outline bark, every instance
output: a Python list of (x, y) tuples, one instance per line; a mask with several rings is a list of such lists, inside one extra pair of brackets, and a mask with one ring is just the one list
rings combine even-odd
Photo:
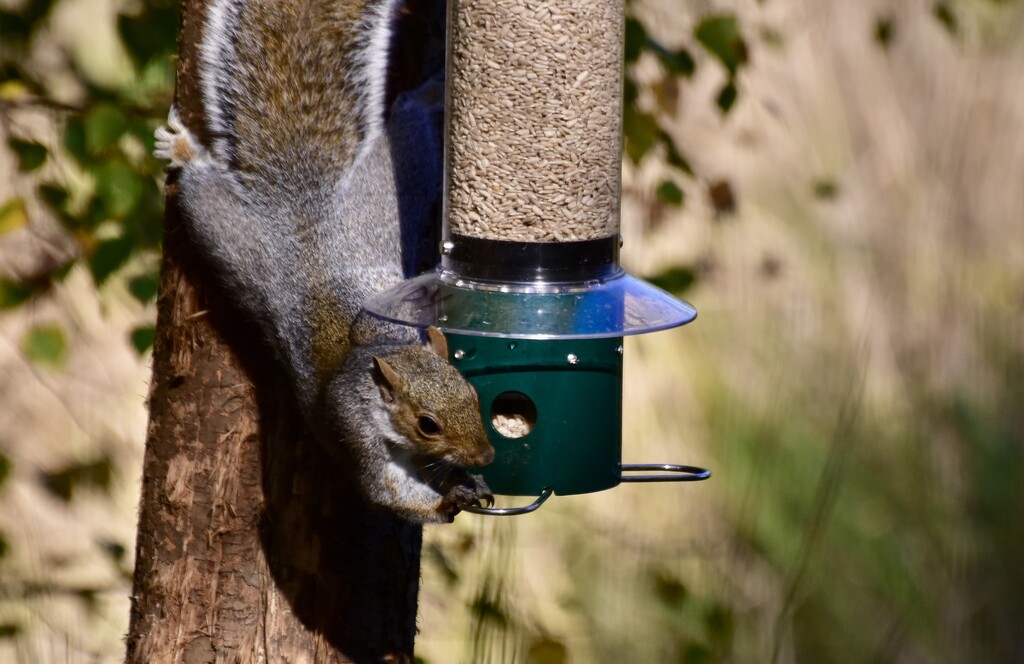
[[(415, 623), (421, 529), (366, 507), (341, 469), (332, 464), (306, 431), (280, 375), (262, 361), (267, 351), (252, 345), (251, 332), (231, 311), (183, 233), (172, 181), (168, 185), (164, 249), (136, 557), (126, 661), (133, 663), (280, 662), (411, 662)], [(202, 126), (195, 64), (206, 0), (183, 0), (177, 99), (184, 120), (194, 131)]]

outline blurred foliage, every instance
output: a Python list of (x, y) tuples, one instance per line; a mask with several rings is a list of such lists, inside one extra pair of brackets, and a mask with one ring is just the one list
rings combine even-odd
[[(116, 18), (118, 35), (133, 69), (123, 83), (111, 85), (70, 54), (58, 62), (44, 61), (38, 51), (54, 39), (51, 21), (64, 2), (51, 0), (31, 0), (0, 10), (0, 125), (24, 180), (33, 186), (36, 199), (63, 227), (78, 248), (70, 262), (51, 265), (44, 273), (0, 283), (0, 307), (11, 308), (45, 291), (56, 281), (60, 281), (76, 261), (87, 265), (98, 287), (133, 263), (147, 266), (133, 269), (131, 293), (144, 303), (153, 300), (158, 261), (133, 261), (137, 257), (157, 255), (161, 236), (162, 182), (163, 164), (151, 156), (154, 130), (164, 118), (172, 97), (179, 9), (175, 0), (151, 0), (126, 4)], [(31, 222), (31, 207), (16, 199), (0, 203), (0, 232), (10, 232)], [(148, 337), (141, 332), (130, 340), (138, 349), (145, 350)]]
[(0, 452), (0, 487), (1, 489), (9, 476), (11, 471), (11, 463), (7, 456)]
[[(677, 111), (677, 86), (696, 75), (699, 64), (707, 61), (695, 58), (691, 53), (698, 48), (702, 49), (726, 70), (727, 78), (715, 101), (722, 115), (727, 115), (740, 96), (736, 78), (748, 61), (747, 49), (737, 17), (732, 14), (716, 14), (705, 17), (697, 23), (690, 38), (682, 44), (667, 45), (654, 38), (641, 20), (631, 9), (627, 9), (624, 56), (625, 64), (623, 123), (624, 153), (631, 162), (638, 164), (649, 158), (661, 159), (676, 172), (679, 179), (695, 181), (698, 177), (682, 148), (666, 129)], [(655, 199), (668, 209), (681, 209), (685, 204), (685, 190), (673, 179), (663, 179), (654, 192)], [(721, 181), (708, 192), (719, 212), (730, 212), (736, 205), (727, 181)], [(638, 75), (638, 66), (644, 59), (651, 59), (658, 63), (661, 74), (656, 80), (643, 80)], [(676, 294), (681, 294), (680, 283), (672, 274), (651, 277), (655, 283), (670, 282)], [(691, 277), (686, 286), (695, 282)]]
[(28, 218), (24, 203), (21, 199), (16, 198), (8, 201), (4, 204), (0, 206), (0, 236), (12, 231), (25, 227), (28, 221)]
[[(18, 260), (7, 260), (0, 281), (0, 310), (14, 322), (13, 312), (24, 311), (24, 320), (32, 321), (34, 312), (49, 308), (51, 292), (78, 266), (86, 268), (98, 288), (127, 284), (127, 292), (144, 304), (155, 298), (162, 226), (162, 163), (151, 157), (154, 130), (163, 121), (172, 98), (179, 10), (176, 0), (141, 0), (122, 4), (118, 15), (104, 3), (87, 4), (76, 0), (18, 0), (0, 3), (0, 158), (15, 171), (0, 194), (0, 241), (6, 242)], [(80, 627), (92, 633), (109, 631), (110, 592), (98, 571), (92, 572), (96, 589), (66, 575), (88, 555), (67, 543), (75, 558), (34, 550), (35, 533), (5, 521), (0, 542), (0, 658), (26, 662), (49, 661), (56, 651), (39, 635), (48, 634), (75, 662), (74, 648), (87, 649), (76, 636)], [(20, 478), (25, 482), (5, 496), (4, 511), (19, 513), (19, 499), (36, 491), (55, 499), (54, 519), (38, 529), (45, 531), (66, 518), (82, 519), (83, 495), (95, 492), (110, 500), (112, 487), (125, 479), (115, 472), (114, 459), (86, 454), (85, 460), (61, 461)], [(14, 345), (59, 405), (68, 381), (72, 344), (84, 338), (74, 316), (45, 317), (45, 323), (26, 326)], [(126, 587), (130, 572), (124, 546), (112, 540), (97, 544), (110, 560), (114, 582)], [(153, 343), (152, 326), (144, 326), (123, 341), (143, 353)], [(82, 451), (72, 440), (38, 441), (40, 446), (55, 445), (58, 459)], [(7, 455), (0, 454), (0, 493), (11, 470)], [(121, 427), (112, 414), (98, 412), (87, 417), (105, 420), (111, 431)], [(55, 607), (69, 597), (79, 603), (72, 614)], [(116, 653), (89, 653), (88, 661), (109, 661)], [(76, 404), (63, 404), (62, 417), (76, 418)], [(78, 436), (96, 435), (89, 423), (74, 430)], [(102, 383), (102, 377), (88, 376), (85, 391)], [(73, 541), (75, 535), (59, 531), (52, 537)], [(32, 466), (19, 460), (18, 470)], [(3, 389), (19, 389), (6, 382)]]
[(76, 491), (85, 488), (89, 488), (104, 491), (109, 489), (113, 475), (113, 464), (110, 458), (105, 456), (89, 461), (72, 463), (51, 471), (41, 473), (41, 480), (44, 487), (54, 496), (65, 502), (71, 501)]
[(26, 357), (37, 364), (48, 365), (55, 368), (60, 367), (66, 356), (66, 342), (64, 333), (58, 326), (44, 325), (31, 329), (22, 342), (22, 350)]

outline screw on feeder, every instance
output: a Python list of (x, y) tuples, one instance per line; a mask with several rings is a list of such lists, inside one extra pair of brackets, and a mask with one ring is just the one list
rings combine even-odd
[[(366, 310), (389, 321), (415, 326), (438, 325), (448, 336), (453, 359), (478, 392), (484, 421), (498, 455), (481, 473), (496, 494), (541, 496), (527, 508), (473, 508), (476, 513), (503, 515), (531, 512), (552, 494), (589, 493), (633, 481), (692, 481), (707, 478), (706, 470), (668, 464), (621, 464), (623, 336), (672, 328), (694, 320), (696, 309), (622, 270), (618, 261), (623, 238), (619, 231), (624, 0), (590, 0), (584, 3), (562, 3), (555, 0), (449, 0), (448, 70), (446, 102), (444, 223), (438, 268), (368, 300)], [(522, 37), (512, 44), (505, 36), (510, 32)], [(636, 475), (655, 469), (666, 473)]]

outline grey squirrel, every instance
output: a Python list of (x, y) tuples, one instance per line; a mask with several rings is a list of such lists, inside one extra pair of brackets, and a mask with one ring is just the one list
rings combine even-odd
[(392, 154), (384, 128), (386, 79), (392, 27), (400, 0), (213, 0), (209, 6), (200, 51), (200, 79), (210, 147), (203, 147), (172, 110), (166, 127), (157, 131), (156, 155), (178, 171), (179, 198), (190, 235), (217, 273), (229, 295), (266, 338), (289, 377), (307, 423), (338, 461), (350, 464), (367, 500), (413, 522), (450, 522), (462, 508), (492, 499), (484, 481), (464, 469), (488, 464), (495, 455), (482, 426), (476, 392), (448, 361), (444, 334), (431, 327), (424, 346), (413, 329), (390, 324), (361, 312), (361, 304), (370, 296), (402, 280), (398, 206)]

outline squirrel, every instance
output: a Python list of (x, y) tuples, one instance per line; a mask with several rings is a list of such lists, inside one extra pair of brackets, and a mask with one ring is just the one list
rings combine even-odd
[(176, 172), (184, 223), (196, 248), (214, 270), (224, 291), (258, 328), (291, 381), (302, 415), (335, 460), (348, 464), (367, 501), (414, 523), (450, 522), (462, 508), (494, 500), (483, 480), (465, 469), (489, 464), (495, 456), (482, 424), (477, 393), (449, 362), (445, 338), (437, 328), (428, 328), (424, 346), (416, 330), (377, 319), (360, 310), (368, 297), (400, 282), (403, 277), (395, 169), (385, 125), (388, 57), (400, 0), (212, 0), (199, 50), (200, 87), (210, 146), (203, 146), (172, 107), (166, 125), (157, 130), (155, 156), (170, 161), (169, 172)]

